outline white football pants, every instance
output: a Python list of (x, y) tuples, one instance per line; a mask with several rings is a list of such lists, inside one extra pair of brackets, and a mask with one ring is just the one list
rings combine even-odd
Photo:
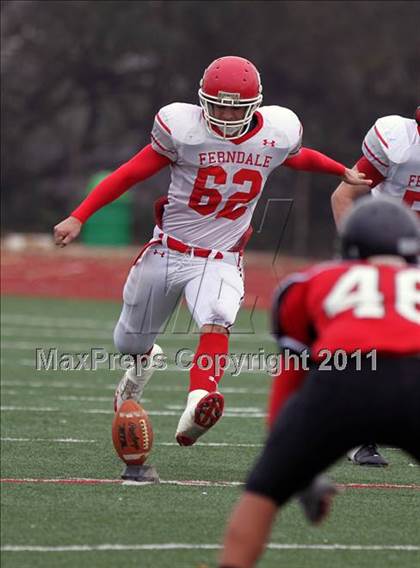
[(206, 324), (217, 324), (228, 328), (234, 324), (244, 293), (242, 259), (238, 253), (224, 252), (224, 259), (211, 259), (196, 257), (171, 250), (158, 244), (149, 247), (131, 269), (123, 290), (123, 308), (114, 331), (115, 346), (121, 353), (134, 355), (147, 353), (154, 344), (156, 336), (163, 331), (168, 320), (184, 295), (189, 310), (199, 329)]

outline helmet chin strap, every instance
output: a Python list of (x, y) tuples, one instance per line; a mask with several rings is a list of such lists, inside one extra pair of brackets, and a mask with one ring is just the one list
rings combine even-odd
[(231, 127), (227, 126), (225, 130), (227, 136), (228, 135), (236, 135), (240, 132), (241, 132), (240, 136), (241, 136), (248, 132), (250, 127), (250, 123), (244, 126), (235, 127)]
[[(222, 133), (224, 137), (228, 140), (232, 137), (239, 138), (246, 134), (256, 126), (257, 121), (254, 115), (250, 122), (244, 126), (238, 126), (232, 127), (226, 126), (222, 131), (222, 128), (211, 124), (211, 130), (218, 134), (218, 131)], [(242, 132), (238, 137), (237, 134), (240, 130)]]

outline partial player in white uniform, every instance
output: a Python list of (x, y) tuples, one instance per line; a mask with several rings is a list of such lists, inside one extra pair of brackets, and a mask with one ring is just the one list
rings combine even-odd
[[(393, 115), (379, 118), (367, 133), (362, 144), (363, 156), (353, 168), (368, 175), (373, 181), (371, 189), (365, 186), (353, 186), (343, 182), (337, 187), (331, 198), (332, 209), (337, 226), (340, 225), (341, 220), (356, 199), (370, 191), (373, 197), (385, 194), (404, 202), (420, 216), (420, 105), (416, 110), (414, 119)], [(385, 466), (389, 463), (379, 452), (376, 443), (369, 443), (354, 450), (348, 454), (349, 460), (358, 465), (377, 466)]]
[(413, 119), (395, 115), (379, 118), (365, 136), (362, 146), (363, 156), (354, 167), (357, 171), (361, 171), (373, 179), (372, 187), (363, 186), (359, 187), (342, 182), (332, 195), (331, 201), (334, 217), (337, 225), (354, 200), (371, 190), (373, 196), (384, 194), (403, 200), (406, 204), (420, 215), (420, 106), (418, 106)]
[(243, 250), (252, 230), (250, 226), (252, 215), (269, 174), (282, 164), (299, 169), (328, 172), (340, 175), (350, 183), (362, 184), (365, 177), (313, 150), (302, 149), (302, 125), (292, 110), (277, 106), (261, 107), (262, 89), (258, 71), (252, 63), (240, 57), (224, 57), (213, 62), (205, 71), (199, 90), (200, 106), (183, 103), (172, 103), (160, 109), (155, 118), (150, 145), (98, 185), (81, 205), (65, 220), (55, 227), (56, 244), (64, 247), (79, 234), (81, 224), (95, 211), (139, 181), (148, 177), (163, 167), (170, 166), (171, 180), (167, 196), (156, 205), (156, 224), (151, 241), (146, 245), (131, 269), (123, 291), (123, 308), (114, 333), (114, 341), (119, 351), (136, 356), (140, 364), (127, 371), (116, 388), (115, 409), (127, 398), (140, 399), (145, 386), (159, 362), (158, 358), (163, 350), (154, 342), (183, 295), (189, 310), (200, 331), (200, 338), (190, 375), (190, 388), (186, 408), (177, 426), (176, 439), (180, 445), (190, 445), (218, 421), (223, 412), (224, 400), (217, 387), (224, 370), (216, 365), (216, 359), (227, 355), (229, 330), (234, 323), (244, 295), (242, 259)]

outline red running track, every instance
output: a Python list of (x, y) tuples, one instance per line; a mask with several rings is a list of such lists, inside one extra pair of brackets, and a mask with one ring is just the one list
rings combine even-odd
[[(99, 251), (97, 257), (93, 256), (94, 251), (79, 248), (74, 251), (70, 249), (54, 249), (50, 251), (19, 252), (3, 251), (1, 261), (2, 275), (1, 288), (2, 294), (58, 298), (73, 298), (111, 300), (121, 301), (123, 286), (132, 262), (136, 256), (135, 249), (128, 251)], [(273, 292), (279, 281), (287, 274), (305, 266), (304, 262), (289, 258), (280, 258), (273, 264), (270, 254), (260, 254), (250, 253), (245, 255), (245, 306), (251, 308), (269, 308)]]

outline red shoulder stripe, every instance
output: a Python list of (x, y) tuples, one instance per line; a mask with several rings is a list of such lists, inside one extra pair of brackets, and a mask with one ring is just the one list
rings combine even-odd
[(152, 133), (151, 135), (152, 141), (162, 150), (166, 152), (171, 152), (160, 143), (159, 142), (153, 135)]
[(159, 115), (158, 113), (156, 116), (157, 120), (163, 129), (169, 133), (170, 134), (172, 134), (170, 129), (164, 122)]
[(372, 158), (382, 165), (382, 166), (387, 167), (388, 167), (388, 164), (386, 164), (379, 159), (370, 149), (366, 143), (367, 142), (364, 142), (364, 146)]
[(388, 145), (384, 138), (383, 139), (375, 124), (374, 129), (374, 130), (376, 134), (379, 139), (387, 149), (388, 147)]

